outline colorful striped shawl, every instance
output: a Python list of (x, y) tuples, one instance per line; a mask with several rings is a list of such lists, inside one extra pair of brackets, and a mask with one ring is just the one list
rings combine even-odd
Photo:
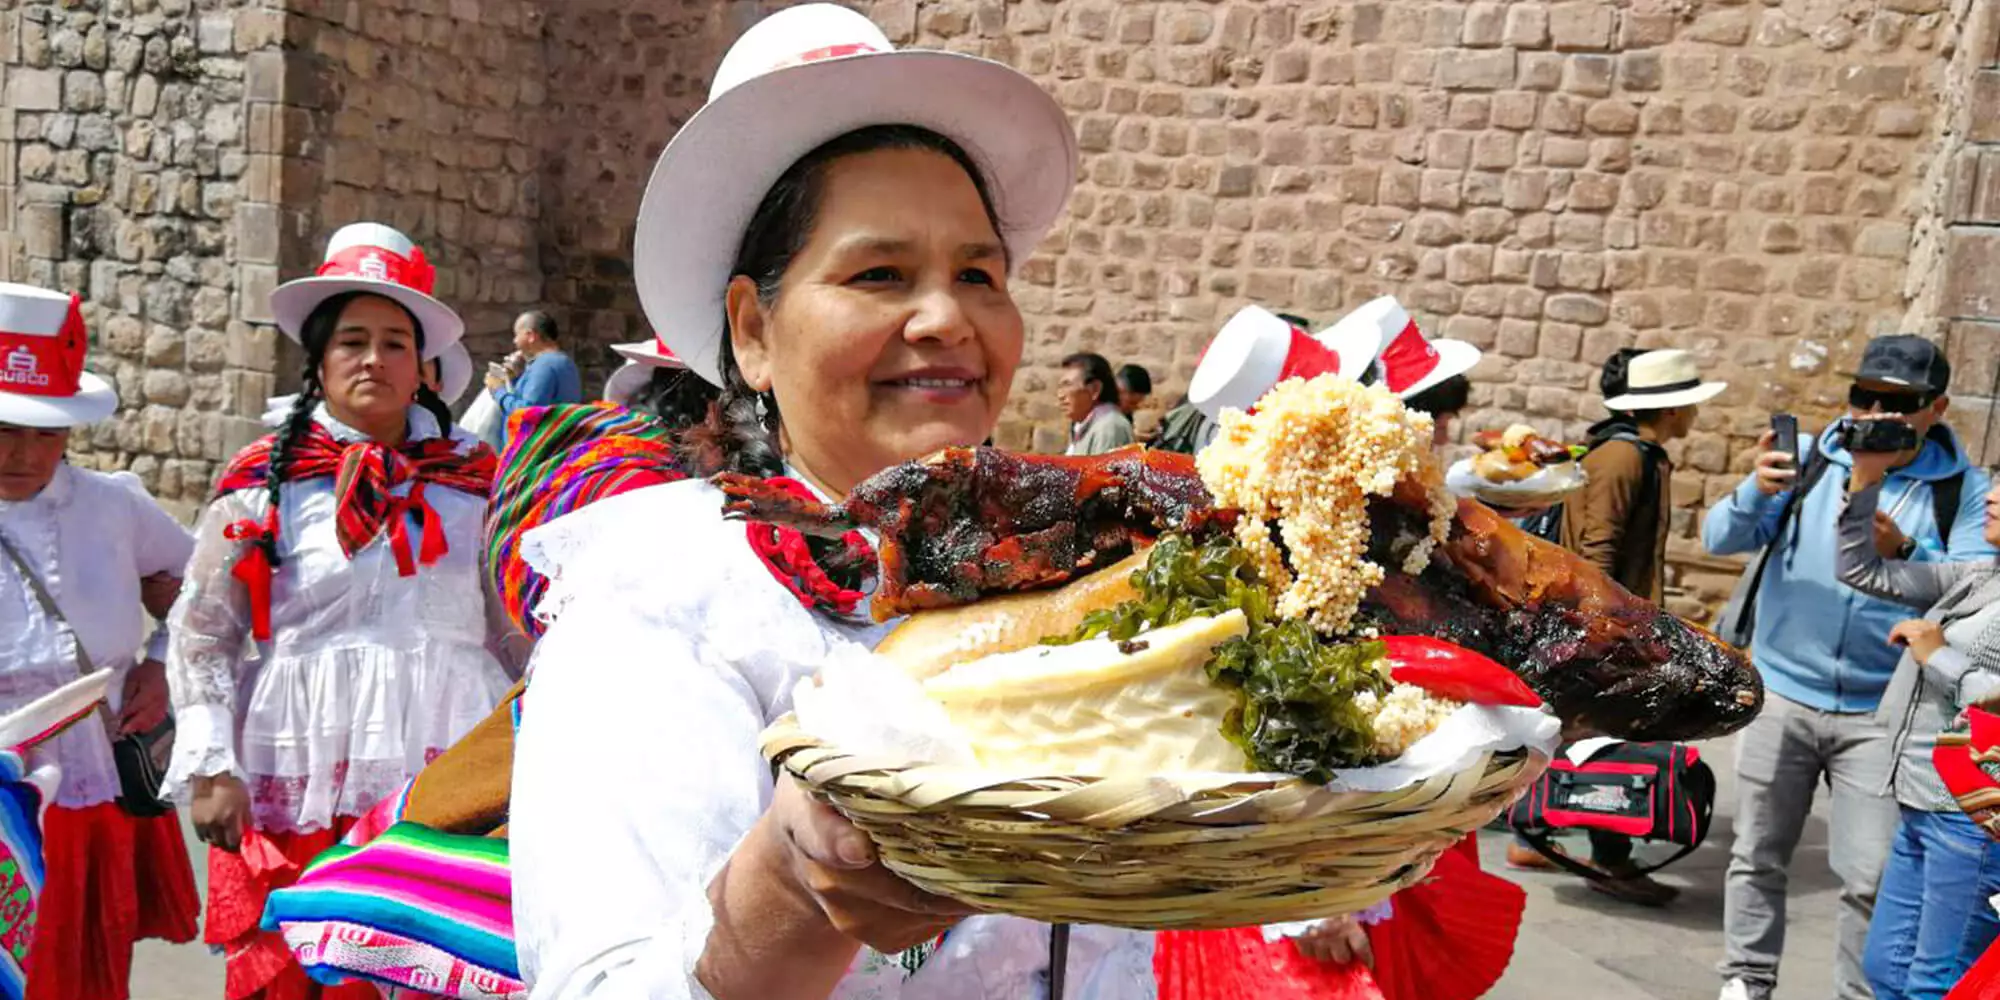
[(671, 456), (672, 433), (648, 416), (610, 403), (533, 408), (518, 412), (510, 421), (510, 434), (490, 500), (487, 526), (488, 570), (495, 591), (516, 627), (529, 637), (539, 637), (543, 627), (531, 614), (547, 582), (520, 557), (520, 540), (527, 531), (594, 502), (624, 492), (686, 478)]
[(317, 980), (335, 982), (358, 975), (387, 984), (450, 996), (523, 994), (514, 944), (507, 842), (503, 839), (445, 834), (414, 823), (397, 823), (363, 847), (337, 846), (316, 857), (293, 886), (271, 893), (262, 919), (263, 929), (284, 932), (295, 953)]

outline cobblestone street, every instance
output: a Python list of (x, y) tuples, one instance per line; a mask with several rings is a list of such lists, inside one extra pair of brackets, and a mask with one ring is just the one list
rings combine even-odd
[[(1710, 1000), (1718, 991), (1713, 969), (1720, 957), (1721, 883), (1731, 836), (1728, 814), (1734, 810), (1729, 740), (1703, 747), (1723, 786), (1717, 821), (1709, 843), (1661, 877), (1683, 889), (1681, 900), (1665, 912), (1642, 910), (1600, 897), (1569, 876), (1509, 872), (1529, 890), (1529, 911), (1514, 963), (1489, 1000)], [(1776, 1000), (1822, 1000), (1831, 995), (1833, 915), (1839, 887), (1826, 865), (1827, 826), (1823, 806), (1809, 823), (1795, 869), (1783, 980)], [(134, 976), (132, 1000), (216, 1000), (222, 995), (221, 961), (197, 946), (169, 947), (143, 944)], [(1489, 870), (1504, 870), (1505, 837), (1488, 833), (1481, 838)]]

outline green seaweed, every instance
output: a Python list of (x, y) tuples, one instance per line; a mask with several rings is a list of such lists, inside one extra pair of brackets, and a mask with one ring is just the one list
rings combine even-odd
[(1198, 542), (1172, 534), (1160, 538), (1132, 580), (1140, 598), (1088, 615), (1073, 633), (1043, 641), (1060, 645), (1104, 636), (1122, 642), (1150, 629), (1241, 609), (1250, 623), (1247, 635), (1218, 644), (1205, 668), (1211, 681), (1238, 694), (1238, 706), (1223, 720), (1222, 733), (1245, 752), (1256, 768), (1324, 783), (1335, 769), (1375, 762), (1373, 720), (1353, 703), (1359, 693), (1385, 694), (1390, 686), (1385, 673), (1376, 666), (1383, 656), (1382, 644), (1373, 641), (1329, 642), (1302, 621), (1279, 620), (1272, 611), (1271, 598), (1247, 554), (1226, 535)]

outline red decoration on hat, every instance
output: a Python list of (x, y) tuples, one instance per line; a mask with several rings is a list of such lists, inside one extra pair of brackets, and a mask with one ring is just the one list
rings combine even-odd
[(1382, 351), (1377, 360), (1383, 372), (1383, 382), (1390, 391), (1400, 393), (1430, 375), (1442, 361), (1435, 347), (1425, 337), (1412, 318)]
[(808, 63), (861, 54), (875, 53), (881, 50), (865, 42), (854, 42), (823, 47), (807, 51), (793, 57), (776, 62), (770, 69), (775, 70)]
[(1281, 382), (1293, 378), (1311, 379), (1321, 375), (1337, 373), (1340, 369), (1340, 359), (1337, 353), (1314, 338), (1305, 330), (1292, 325), (1290, 347), (1277, 381)]
[(383, 247), (360, 245), (347, 248), (329, 257), (315, 274), (321, 277), (349, 277), (391, 282), (428, 295), (433, 291), (436, 270), (426, 259), (421, 248), (413, 245), (410, 256), (405, 257)]
[(87, 334), (80, 311), (80, 298), (72, 293), (66, 316), (60, 329), (52, 335), (33, 331), (0, 331), (0, 392), (43, 397), (68, 398), (78, 395), (87, 351)]

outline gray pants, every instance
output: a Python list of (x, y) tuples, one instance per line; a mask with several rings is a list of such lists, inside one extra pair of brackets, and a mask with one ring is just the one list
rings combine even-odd
[(1837, 925), (1836, 993), (1839, 1000), (1869, 1000), (1873, 995), (1862, 970), (1862, 959), (1879, 880), (1899, 819), (1898, 806), (1884, 790), (1892, 758), (1889, 733), (1869, 715), (1820, 712), (1770, 694), (1762, 714), (1739, 734), (1737, 769), (1739, 793), (1733, 849), (1725, 886), (1725, 959), (1719, 969), (1724, 979), (1745, 979), (1753, 996), (1767, 995), (1775, 985), (1784, 942), (1788, 869), (1822, 776), (1832, 785), (1829, 862), (1842, 883)]

